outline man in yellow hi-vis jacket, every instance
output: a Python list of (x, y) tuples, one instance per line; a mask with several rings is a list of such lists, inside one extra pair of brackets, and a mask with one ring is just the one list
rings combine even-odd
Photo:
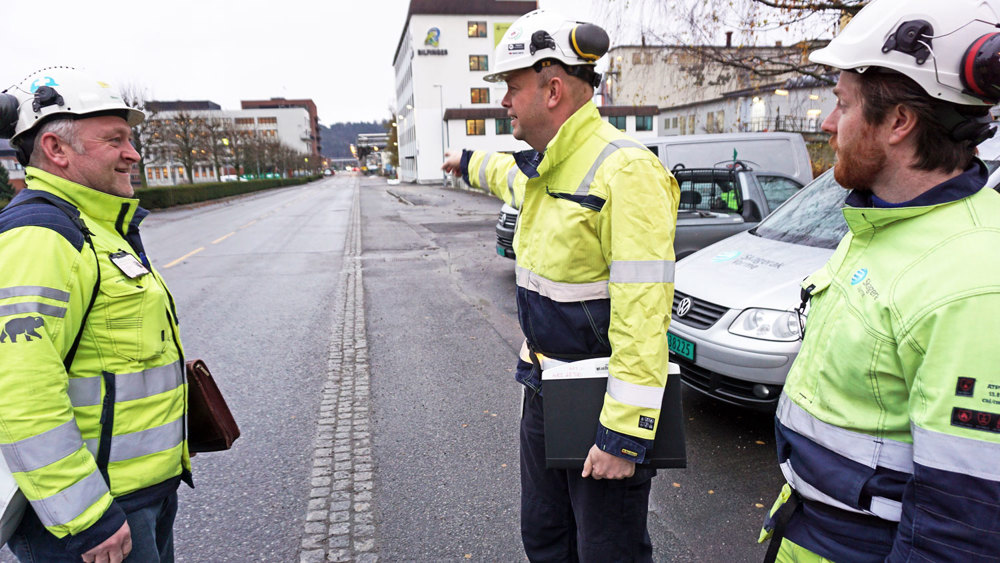
[(116, 562), (126, 557), (138, 561), (173, 561), (172, 526), (177, 507), (177, 487), (182, 479), (190, 483), (190, 462), (185, 437), (186, 386), (176, 312), (165, 283), (146, 258), (137, 228), (146, 213), (133, 197), (129, 171), (139, 158), (131, 143), (131, 127), (145, 119), (143, 113), (125, 105), (113, 86), (66, 67), (39, 70), (0, 96), (0, 136), (10, 136), (26, 169), (26, 186), (0, 214), (0, 452), (29, 504), (8, 545), (21, 561)]
[[(507, 82), (508, 91), (502, 102), (512, 120), (513, 135), (535, 149), (511, 155), (477, 152), (447, 153), (443, 169), (463, 176), (472, 186), (487, 189), (521, 211), (514, 240), (519, 318), (526, 340), (515, 376), (527, 389), (521, 431), (522, 537), (529, 560), (649, 561), (652, 551), (646, 524), (650, 480), (656, 471), (637, 467), (651, 450), (668, 369), (667, 329), (672, 301), (674, 261), (673, 242), (679, 194), (677, 184), (650, 151), (603, 120), (590, 98), (600, 79), (592, 65), (607, 51), (608, 37), (598, 26), (573, 22), (538, 9), (517, 20), (498, 43), (495, 72), (485, 80)], [(570, 361), (610, 355), (610, 376), (598, 431), (582, 471), (545, 469), (541, 382), (538, 357)]]

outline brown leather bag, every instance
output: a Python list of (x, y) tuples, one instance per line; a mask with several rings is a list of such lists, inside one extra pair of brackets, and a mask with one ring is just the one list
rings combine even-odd
[(190, 453), (228, 450), (240, 435), (239, 429), (225, 401), (204, 361), (196, 359), (186, 362), (186, 370), (188, 386), (188, 411), (187, 416), (188, 446)]

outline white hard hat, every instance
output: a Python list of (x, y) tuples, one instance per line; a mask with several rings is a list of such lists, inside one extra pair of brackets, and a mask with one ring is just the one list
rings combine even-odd
[[(569, 20), (554, 12), (538, 9), (523, 15), (509, 27), (495, 48), (495, 66), (493, 72), (483, 77), (488, 82), (503, 82), (511, 71), (532, 67), (543, 60), (555, 59), (570, 67), (587, 66), (592, 76), (596, 75), (598, 83), (600, 76), (592, 72), (597, 60), (607, 52), (610, 42), (606, 32), (597, 25)], [(585, 81), (589, 78), (580, 75)]]
[(997, 0), (873, 0), (854, 17), (837, 37), (825, 47), (810, 54), (810, 61), (840, 69), (864, 72), (870, 67), (891, 69), (912, 79), (930, 96), (955, 104), (975, 106), (994, 105), (1000, 100), (1000, 37), (996, 25), (1000, 20)]
[[(78, 70), (68, 67), (49, 67), (32, 73), (17, 84), (3, 91), (0, 102), (0, 137), (10, 136), (12, 145), (18, 145), (19, 138), (53, 116), (84, 116), (96, 114), (118, 114), (132, 126), (140, 124), (146, 116), (142, 111), (129, 107), (121, 98), (118, 90), (110, 83), (93, 78)], [(16, 113), (12, 110), (16, 103)]]

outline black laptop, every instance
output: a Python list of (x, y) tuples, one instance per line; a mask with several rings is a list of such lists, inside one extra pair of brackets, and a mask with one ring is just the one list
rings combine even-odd
[[(582, 469), (585, 459), (594, 442), (607, 385), (607, 358), (603, 358), (604, 366), (601, 370), (600, 360), (584, 360), (543, 371), (545, 451), (546, 449), (546, 468)], [(680, 370), (676, 364), (670, 364), (670, 372), (664, 394), (652, 452), (648, 454), (642, 466), (658, 468), (686, 468), (686, 457), (681, 394)], [(573, 369), (573, 365), (581, 365), (581, 369)]]

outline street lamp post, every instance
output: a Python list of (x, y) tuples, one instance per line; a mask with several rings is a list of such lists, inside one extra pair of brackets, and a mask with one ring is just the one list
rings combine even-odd
[[(432, 86), (439, 89), (439, 98), (441, 117), (441, 123), (442, 129), (441, 133), (442, 153), (442, 161), (445, 157), (446, 147), (446, 137), (447, 125), (444, 118), (443, 93), (443, 85), (439, 84), (435, 84)], [(448, 177), (448, 173), (442, 170), (443, 176), (443, 186), (447, 186)]]

